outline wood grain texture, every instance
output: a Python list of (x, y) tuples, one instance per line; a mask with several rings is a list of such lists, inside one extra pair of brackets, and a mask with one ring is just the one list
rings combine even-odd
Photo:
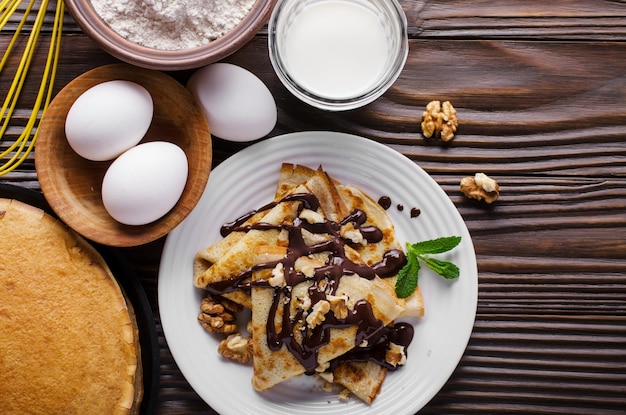
[(568, 0), (553, 2), (538, 0), (517, 1), (513, 0), (495, 1), (485, 0), (468, 2), (460, 0), (446, 1), (431, 1), (426, 0), (405, 3), (405, 10), (411, 31), (411, 35), (423, 37), (452, 38), (471, 38), (581, 40), (622, 40), (626, 32), (625, 18), (626, 14), (624, 1), (596, 0), (588, 1)]
[[(322, 113), (299, 102), (287, 92), (276, 77), (268, 60), (266, 30), (228, 60), (253, 71), (267, 84), (277, 100), (279, 121), (271, 135), (304, 130), (331, 130), (358, 134), (389, 145), (422, 166), (443, 187), (467, 223), (476, 249), (479, 272), (478, 312), (472, 336), (459, 366), (443, 389), (420, 413), (429, 414), (620, 414), (626, 413), (626, 167), (626, 2), (594, 0), (532, 1), (402, 1), (410, 27), (410, 56), (402, 75), (388, 93), (368, 107), (344, 113)], [(193, 392), (176, 366), (159, 325), (162, 366), (158, 414), (214, 414), (209, 407)], [(114, 61), (87, 38), (67, 19), (57, 89), (87, 70)], [(432, 99), (449, 100), (457, 107), (460, 125), (457, 137), (449, 144), (422, 138), (419, 125), (425, 104)], [(142, 280), (158, 321), (157, 272), (163, 238), (146, 246), (122, 249)], [(459, 180), (480, 170), (497, 179), (501, 187), (500, 199), (492, 207), (467, 199), (459, 192)], [(31, 161), (15, 172), (0, 179), (28, 187), (39, 188)], [(213, 140), (214, 166), (248, 144)], [(6, 91), (8, 72), (0, 73), (0, 91)], [(184, 83), (191, 72), (171, 74)], [(25, 98), (32, 97), (34, 86), (28, 83)], [(8, 139), (19, 130), (19, 123), (7, 133)], [(4, 34), (0, 38), (0, 51), (7, 45)], [(28, 114), (25, 100), (19, 116)]]

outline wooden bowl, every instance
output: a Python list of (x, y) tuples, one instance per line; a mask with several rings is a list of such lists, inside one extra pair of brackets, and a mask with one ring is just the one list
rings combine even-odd
[(105, 51), (123, 61), (143, 68), (171, 71), (197, 68), (220, 60), (240, 49), (260, 31), (268, 20), (277, 0), (256, 0), (249, 11), (239, 24), (224, 35), (209, 43), (198, 47), (178, 50), (160, 50), (139, 45), (126, 39), (111, 28), (98, 14), (94, 9), (90, 0), (65, 0), (65, 4), (69, 12), (81, 29)]
[[(75, 79), (62, 89), (50, 104), (40, 124), (35, 150), (35, 165), (41, 189), (50, 206), (62, 221), (89, 240), (105, 245), (122, 247), (141, 245), (155, 240), (165, 235), (180, 223), (194, 208), (201, 196), (207, 183), (212, 163), (212, 142), (206, 118), (186, 88), (169, 76), (161, 72), (138, 68), (123, 64), (113, 64), (89, 71)], [(181, 198), (171, 211), (158, 220), (149, 224), (137, 226), (124, 225), (114, 220), (105, 209), (101, 197), (101, 186), (106, 170), (113, 161), (97, 162), (84, 159), (71, 149), (65, 135), (65, 121), (67, 113), (76, 99), (85, 91), (95, 85), (110, 80), (126, 80), (138, 83), (150, 92), (154, 103), (154, 114), (152, 123), (142, 142), (162, 140), (171, 142), (182, 148), (187, 156), (189, 167), (188, 179)]]

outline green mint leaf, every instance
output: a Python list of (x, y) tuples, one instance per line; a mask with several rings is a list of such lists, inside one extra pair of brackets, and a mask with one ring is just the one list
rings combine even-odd
[(411, 251), (417, 255), (430, 254), (438, 254), (446, 252), (451, 250), (459, 244), (461, 240), (461, 236), (452, 236), (448, 237), (442, 237), (430, 240), (419, 242), (412, 244), (407, 244), (407, 250)]
[(447, 279), (456, 279), (460, 276), (460, 271), (458, 267), (454, 264), (450, 262), (440, 260), (435, 258), (423, 257), (419, 257), (424, 261), (428, 267), (438, 274), (442, 276)]
[(461, 236), (453, 236), (449, 237), (443, 237), (416, 243), (406, 243), (406, 250), (407, 262), (403, 268), (398, 272), (398, 276), (395, 287), (395, 291), (398, 298), (407, 298), (414, 292), (418, 284), (418, 275), (420, 268), (420, 260), (425, 262), (428, 267), (438, 274), (447, 279), (455, 279), (459, 278), (460, 272), (459, 268), (453, 263), (425, 256), (423, 255), (444, 253), (451, 250), (457, 246), (461, 240)]
[(418, 274), (420, 269), (420, 265), (416, 256), (414, 255), (407, 255), (407, 263), (399, 272), (395, 287), (396, 294), (398, 298), (405, 298), (410, 296), (416, 289), (418, 282)]

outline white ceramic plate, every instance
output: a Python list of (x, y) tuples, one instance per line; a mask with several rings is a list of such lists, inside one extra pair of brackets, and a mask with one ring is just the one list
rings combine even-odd
[[(246, 148), (220, 164), (211, 174), (204, 194), (195, 209), (167, 238), (160, 265), (158, 295), (162, 327), (175, 361), (194, 390), (214, 409), (221, 414), (343, 414), (407, 414), (417, 412), (440, 390), (454, 370), (463, 354), (473, 327), (477, 301), (477, 270), (475, 254), (469, 233), (460, 215), (446, 194), (433, 179), (412, 161), (388, 147), (362, 137), (330, 132), (303, 132), (274, 137)], [(315, 168), (321, 164), (329, 174), (342, 182), (360, 187), (376, 200), (382, 196), (390, 196), (393, 205), (387, 210), (394, 221), (399, 240), (413, 242), (444, 236), (460, 235), (462, 244), (440, 258), (452, 261), (460, 267), (461, 275), (457, 281), (447, 281), (423, 267), (420, 273), (420, 286), (423, 291), (426, 315), (415, 322), (415, 337), (409, 348), (407, 365), (388, 376), (376, 401), (370, 407), (355, 398), (346, 401), (339, 400), (336, 393), (323, 392), (313, 378), (305, 376), (280, 384), (268, 392), (256, 393), (251, 384), (252, 368), (225, 360), (217, 354), (217, 338), (206, 332), (196, 320), (203, 292), (193, 286), (192, 263), (195, 253), (220, 239), (219, 226), (271, 201), (282, 162), (300, 163)], [(410, 218), (410, 211), (414, 206), (422, 211), (418, 217)]]

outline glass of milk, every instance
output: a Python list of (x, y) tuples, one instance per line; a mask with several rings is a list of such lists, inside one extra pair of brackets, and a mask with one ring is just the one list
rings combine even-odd
[(408, 52), (407, 25), (405, 13), (396, 0), (279, 0), (268, 22), (270, 60), (279, 78), (288, 90), (304, 102), (321, 109), (336, 111), (358, 108), (373, 101), (384, 93), (395, 81), (404, 67)]

